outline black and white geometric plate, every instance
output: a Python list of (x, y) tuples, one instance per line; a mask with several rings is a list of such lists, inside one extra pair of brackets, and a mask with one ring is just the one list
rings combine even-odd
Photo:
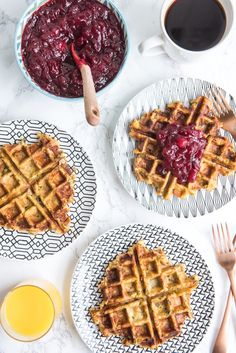
[[(211, 321), (214, 309), (214, 287), (209, 269), (201, 255), (188, 241), (177, 234), (163, 228), (152, 225), (133, 224), (120, 227), (109, 231), (101, 235), (93, 242), (88, 247), (82, 255), (74, 270), (71, 286), (71, 308), (73, 320), (77, 330), (83, 340), (93, 353), (149, 353), (154, 352), (177, 353), (191, 353), (203, 338)], [(185, 263), (187, 274), (197, 274), (199, 277), (199, 286), (194, 292), (191, 297), (191, 306), (193, 310), (194, 318), (192, 321), (187, 321), (180, 336), (171, 340), (163, 345), (157, 350), (151, 350), (139, 348), (135, 346), (128, 347), (123, 345), (120, 338), (116, 337), (102, 337), (100, 332), (92, 321), (89, 312), (90, 307), (97, 307), (102, 299), (97, 285), (104, 276), (104, 272), (109, 262), (113, 260), (118, 254), (127, 251), (128, 248), (141, 239), (143, 239), (147, 247), (154, 248), (159, 246), (163, 247), (169, 258), (174, 263)]]
[(56, 253), (70, 244), (73, 240), (77, 238), (89, 221), (95, 205), (96, 197), (96, 182), (95, 173), (89, 157), (77, 141), (70, 135), (66, 132), (58, 129), (57, 127), (46, 122), (30, 120), (18, 120), (5, 122), (0, 125), (0, 148), (3, 144), (10, 143), (16, 143), (24, 138), (27, 143), (31, 143), (37, 141), (37, 133), (41, 132), (46, 133), (55, 138), (59, 141), (61, 147), (65, 153), (69, 164), (75, 172), (76, 176), (74, 201), (70, 208), (71, 223), (70, 230), (65, 235), (59, 235), (49, 231), (45, 232), (41, 234), (33, 235), (23, 232), (19, 232), (0, 228), (0, 255), (5, 257), (30, 260), (43, 258), (44, 256)]
[[(114, 133), (113, 142), (113, 157), (116, 170), (123, 185), (130, 195), (138, 201), (145, 207), (160, 214), (170, 216), (183, 217), (187, 218), (193, 216), (204, 215), (220, 208), (234, 198), (236, 191), (236, 173), (227, 177), (219, 176), (217, 188), (210, 192), (202, 189), (197, 192), (195, 196), (190, 196), (184, 199), (173, 197), (169, 200), (165, 200), (160, 196), (157, 195), (153, 187), (142, 182), (138, 182), (133, 173), (132, 168), (133, 160), (134, 156), (133, 151), (135, 144), (134, 139), (131, 139), (128, 134), (130, 122), (143, 114), (156, 108), (164, 109), (167, 104), (174, 101), (181, 101), (188, 106), (189, 101), (200, 95), (204, 95), (212, 98), (209, 92), (214, 85), (208, 82), (199, 79), (187, 78), (175, 78), (161, 81), (160, 81), (144, 89), (132, 99), (124, 109), (119, 119)], [(229, 104), (236, 113), (236, 104), (232, 96), (221, 90)], [(236, 146), (235, 142), (230, 134), (222, 130), (222, 135), (227, 136)]]

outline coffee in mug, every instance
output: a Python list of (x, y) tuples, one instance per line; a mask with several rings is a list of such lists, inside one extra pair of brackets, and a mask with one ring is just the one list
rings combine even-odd
[(222, 52), (223, 47), (232, 33), (233, 26), (235, 21), (235, 11), (234, 0), (164, 0), (160, 15), (160, 21), (161, 33), (157, 33), (142, 42), (139, 47), (140, 52), (146, 56), (150, 56), (159, 55), (165, 53), (177, 61), (184, 62), (189, 62), (204, 59), (213, 53)]
[(226, 15), (223, 6), (216, 0), (176, 0), (170, 6), (166, 13), (165, 20), (165, 27), (168, 35), (177, 45), (185, 49), (193, 51), (200, 51), (209, 49), (215, 46), (222, 38), (226, 28)]

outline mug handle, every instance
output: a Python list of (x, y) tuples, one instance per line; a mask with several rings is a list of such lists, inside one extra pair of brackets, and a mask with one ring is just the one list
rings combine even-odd
[(139, 50), (142, 55), (147, 56), (151, 56), (160, 55), (165, 53), (163, 46), (164, 42), (161, 36), (159, 35), (155, 35), (143, 41), (139, 46)]

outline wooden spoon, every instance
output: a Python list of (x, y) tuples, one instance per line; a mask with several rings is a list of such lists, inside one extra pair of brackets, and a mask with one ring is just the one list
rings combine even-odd
[(84, 105), (85, 109), (85, 113), (87, 121), (90, 125), (95, 126), (99, 124), (100, 120), (100, 113), (98, 104), (96, 94), (94, 83), (90, 67), (86, 63), (83, 59), (80, 58), (78, 53), (75, 48), (74, 43), (72, 43), (71, 46), (71, 50), (72, 56), (78, 69), (80, 70), (82, 76), (83, 86)]

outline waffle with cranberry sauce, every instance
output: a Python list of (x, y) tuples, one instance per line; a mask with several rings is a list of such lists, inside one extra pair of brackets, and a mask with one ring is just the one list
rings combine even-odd
[(92, 319), (98, 326), (104, 336), (109, 336), (114, 335), (121, 336), (125, 345), (136, 345), (147, 348), (155, 348), (166, 341), (179, 335), (186, 319), (192, 318), (192, 313), (190, 305), (190, 298), (191, 292), (198, 286), (198, 279), (197, 275), (189, 276), (185, 273), (185, 266), (181, 264), (174, 265), (170, 262), (161, 248), (151, 250), (145, 247), (143, 242), (138, 242), (125, 253), (117, 256), (115, 260), (110, 263), (106, 271), (106, 274), (100, 285), (103, 297), (103, 301), (98, 309), (91, 309)]
[(133, 169), (137, 180), (142, 181), (154, 187), (157, 193), (167, 199), (174, 195), (181, 198), (195, 194), (197, 190), (202, 189), (212, 190), (216, 187), (218, 175), (228, 175), (232, 173), (236, 170), (236, 153), (232, 144), (227, 137), (219, 136), (218, 132), (222, 125), (214, 114), (212, 101), (205, 97), (199, 97), (190, 102), (189, 109), (180, 102), (168, 104), (164, 112), (157, 109), (143, 115), (138, 119), (131, 122), (129, 135), (136, 140), (136, 147), (134, 151), (135, 156), (133, 164)]
[(58, 141), (44, 134), (39, 134), (39, 138), (37, 142), (28, 145), (25, 141), (15, 144), (8, 144), (3, 146), (0, 150), (0, 226), (19, 231), (35, 234), (49, 230), (63, 234), (69, 230), (70, 223), (69, 210), (69, 203), (72, 202), (74, 193), (74, 174), (66, 162), (66, 158), (63, 152), (60, 148)]

